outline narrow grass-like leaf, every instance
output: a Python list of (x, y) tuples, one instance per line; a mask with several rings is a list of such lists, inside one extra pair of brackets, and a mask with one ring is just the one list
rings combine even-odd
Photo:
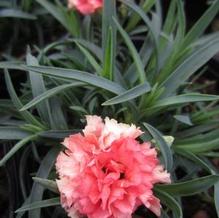
[[(103, 5), (102, 22), (102, 46), (103, 50), (105, 50), (107, 46), (106, 43), (107, 43), (107, 39), (109, 34), (109, 29), (110, 25), (112, 29), (112, 34), (114, 39), (116, 31), (115, 32), (114, 24), (112, 18), (115, 17), (116, 17), (116, 1), (114, 0), (109, 1), (107, 0), (103, 0)], [(111, 42), (114, 43), (116, 42)], [(115, 44), (114, 45), (115, 47)]]
[(202, 46), (201, 46), (194, 51), (185, 61), (177, 67), (175, 71), (171, 73), (161, 85), (161, 86), (166, 87), (164, 91), (163, 96), (168, 96), (172, 93), (181, 85), (193, 74), (211, 58), (219, 51), (219, 40), (217, 37), (217, 39), (209, 41), (209, 42)]
[[(43, 7), (59, 21), (66, 29), (70, 31), (70, 33), (74, 36), (78, 36), (79, 34), (78, 25), (77, 20), (74, 14), (71, 14), (71, 18), (67, 13), (67, 11), (64, 11), (64, 10), (61, 5), (57, 6), (46, 0), (35, 0)], [(71, 23), (70, 25), (70, 21), (72, 21)], [(73, 13), (72, 11), (71, 13)]]
[[(70, 38), (70, 39), (58, 41), (51, 43), (48, 45), (43, 49), (41, 51), (39, 55), (39, 61), (41, 61), (44, 55), (46, 55), (50, 50), (54, 49), (59, 46), (69, 44), (76, 43), (80, 43), (84, 47), (90, 51), (93, 53), (91, 54), (95, 54), (98, 59), (102, 61), (103, 53), (101, 48), (95, 44), (90, 41), (89, 41), (82, 39), (79, 38), (75, 39)], [(3, 63), (5, 62), (0, 62), (0, 69), (1, 67), (1, 63), (5, 64)]]
[(32, 140), (35, 140), (37, 137), (37, 135), (31, 135), (23, 139), (13, 146), (13, 147), (0, 161), (0, 167), (4, 165), (12, 156), (26, 144)]
[(103, 65), (103, 70), (102, 75), (106, 78), (112, 81), (113, 75), (115, 73), (116, 51), (116, 37), (117, 39), (115, 23), (113, 21), (113, 17), (117, 17), (116, 12), (116, 0), (112, 0), (108, 1), (109, 0), (103, 0), (102, 24), (102, 43), (103, 55), (102, 59)]
[(199, 178), (194, 179), (189, 181), (176, 183), (167, 185), (156, 185), (159, 189), (170, 194), (170, 195), (177, 196), (188, 196), (196, 194), (202, 192), (206, 190), (212, 186), (219, 181), (219, 176), (217, 175), (209, 175), (211, 176), (207, 176)]
[(114, 60), (114, 53), (113, 40), (113, 36), (112, 27), (110, 27), (108, 33), (108, 35), (104, 55), (103, 69), (102, 76), (110, 80), (114, 79), (113, 78), (113, 74), (114, 64), (115, 64), (113, 58)]
[[(131, 8), (133, 10), (139, 15), (146, 25), (148, 29), (149, 34), (148, 35), (150, 36), (152, 43), (153, 41), (154, 50), (153, 55), (151, 60), (151, 64), (155, 66), (150, 67), (156, 72), (157, 72), (157, 64), (155, 63), (159, 63), (159, 41), (158, 41), (160, 37), (160, 31), (161, 30), (157, 31), (157, 25), (154, 26), (153, 24), (155, 20), (153, 18), (152, 20), (152, 22), (141, 7), (140, 7), (132, 1), (128, 0), (118, 0), (120, 1), (124, 4)], [(149, 69), (149, 73), (151, 70), (152, 69)], [(156, 15), (152, 17), (156, 17)], [(146, 76), (149, 77), (149, 76), (151, 75)]]
[(43, 75), (52, 76), (54, 77), (80, 81), (85, 82), (89, 84), (109, 91), (116, 94), (119, 94), (125, 91), (126, 90), (119, 85), (111, 81), (101, 77), (88, 73), (83, 71), (66, 69), (62, 68), (48, 67), (41, 66), (39, 67), (35, 67), (25, 66), (24, 68), (28, 70), (31, 70), (35, 72), (42, 73)]
[(30, 11), (32, 7), (33, 1), (34, 0), (22, 0), (21, 3), (21, 8), (25, 11)]
[(193, 124), (189, 116), (190, 115), (175, 115), (174, 118), (182, 123), (192, 126)]
[(211, 169), (210, 166), (209, 167), (207, 163), (206, 163), (200, 158), (196, 155), (191, 152), (185, 151), (187, 150), (177, 149), (177, 148), (173, 150), (175, 151), (179, 154), (189, 159), (193, 162), (194, 162), (198, 165), (200, 166), (211, 174), (215, 173), (213, 172), (215, 171)]
[(22, 69), (21, 64), (24, 64), (22, 62), (18, 61), (4, 61), (0, 62), (0, 69)]
[(76, 44), (82, 52), (86, 57), (90, 64), (91, 64), (98, 74), (100, 74), (102, 72), (102, 68), (97, 62), (93, 56), (88, 50), (78, 43), (76, 41)]
[(40, 208), (44, 208), (47, 207), (60, 205), (60, 199), (58, 196), (57, 198), (53, 198), (45, 200), (33, 202), (33, 203), (25, 205), (22, 207), (16, 210), (15, 213), (23, 212), (25, 211), (32, 210)]
[(199, 111), (193, 114), (192, 117), (193, 118), (195, 122), (200, 122), (198, 123), (206, 121), (214, 117), (217, 117), (219, 114), (219, 108), (217, 107), (215, 107), (210, 110), (204, 111), (206, 110)]
[[(29, 71), (29, 75), (32, 92), (34, 98), (35, 98), (45, 92), (46, 90), (43, 78), (43, 76), (39, 74)], [(50, 106), (48, 101), (47, 100), (43, 102), (42, 102), (36, 106), (36, 107), (41, 118), (46, 122), (51, 124), (52, 120), (52, 119), (50, 111)], [(26, 57), (26, 59), (27, 65), (32, 66), (39, 66), (38, 61), (34, 56), (33, 57), (29, 51), (28, 50)]]
[(107, 106), (105, 105), (110, 105), (117, 104), (128, 101), (144, 94), (145, 93), (149, 92), (151, 89), (150, 84), (147, 82), (144, 83), (139, 85), (115, 97), (110, 99), (102, 104), (102, 105)]
[(0, 6), (3, 7), (11, 7), (11, 2), (7, 0), (1, 0), (0, 2)]
[[(147, 37), (144, 42), (144, 43), (141, 48), (139, 52), (140, 57), (141, 57), (144, 68), (148, 63), (148, 61), (149, 61), (153, 51), (153, 46), (149, 37)], [(130, 84), (134, 85), (138, 79), (138, 74), (134, 73), (136, 70), (136, 68), (135, 63), (132, 63), (127, 70), (124, 76), (124, 79), (129, 81)]]
[(172, 153), (169, 146), (168, 145), (164, 139), (162, 135), (159, 131), (149, 124), (145, 123), (142, 123), (149, 132), (156, 142), (156, 144), (160, 150), (163, 158), (164, 160), (165, 168), (169, 171), (171, 171), (173, 164), (173, 160)]
[(10, 126), (6, 126), (4, 127), (0, 127), (0, 140), (15, 140), (22, 139), (30, 135), (29, 134), (29, 133), (25, 131), (20, 129), (21, 128)]
[(219, 217), (219, 182), (217, 182), (214, 186), (214, 198), (215, 206), (218, 217)]
[[(53, 147), (44, 157), (38, 170), (36, 174), (36, 177), (44, 178), (48, 178), (50, 172), (53, 166), (57, 156), (59, 150), (57, 147)], [(29, 199), (30, 197), (29, 203), (31, 204), (35, 202), (36, 201), (41, 201), (43, 196), (44, 190), (45, 188), (38, 183), (34, 182), (33, 186), (32, 187), (31, 193)], [(41, 211), (39, 207), (38, 209), (36, 209), (29, 211), (29, 213), (28, 217), (31, 218), (41, 218)]]
[(207, 152), (203, 154), (204, 156), (212, 158), (213, 157), (214, 157), (218, 158), (219, 156), (219, 152), (213, 152), (215, 151), (211, 152)]
[(155, 192), (156, 196), (160, 199), (162, 203), (166, 205), (166, 206), (172, 210), (174, 217), (179, 218), (183, 218), (183, 215), (181, 207), (179, 204), (172, 196), (156, 187), (155, 188)]
[(153, 40), (155, 44), (156, 49), (158, 52), (158, 41), (159, 35), (156, 34), (156, 31), (152, 24), (150, 20), (147, 16), (144, 10), (136, 4), (129, 0), (118, 0), (120, 1), (124, 4), (126, 5), (136, 12), (142, 19), (145, 23), (148, 28), (148, 29), (151, 34)]
[(140, 57), (134, 45), (129, 36), (124, 30), (122, 27), (114, 17), (114, 21), (116, 25), (118, 30), (124, 39), (131, 53), (133, 59), (136, 65), (137, 71), (139, 75), (139, 79), (141, 83), (144, 83), (146, 79), (145, 73), (144, 71), (144, 67)]
[[(5, 79), (8, 91), (12, 101), (15, 106), (18, 110), (23, 107), (23, 105), (19, 99), (14, 89), (9, 73), (6, 69), (5, 71)], [(24, 111), (20, 112), (24, 119), (30, 123), (31, 124), (35, 125), (44, 129), (44, 126), (31, 114), (27, 111)]]
[(16, 9), (10, 8), (6, 8), (8, 9), (1, 9), (0, 12), (0, 18), (5, 18), (3, 17), (10, 18), (23, 19), (27, 19), (34, 20), (38, 18), (32, 14), (30, 14), (26, 12)]
[(70, 110), (71, 109), (78, 112), (85, 114), (89, 114), (88, 113), (85, 109), (84, 107), (80, 106), (70, 106)]
[(74, 87), (81, 86), (82, 86), (86, 83), (78, 82), (73, 82), (69, 84), (65, 84), (58, 86), (46, 91), (40, 95), (39, 95), (33, 99), (21, 108), (20, 111), (26, 110), (36, 105), (42, 101), (60, 93), (67, 89)]
[(33, 142), (31, 144), (33, 145), (30, 146), (26, 146), (22, 152), (22, 154), (20, 156), (19, 162), (17, 168), (18, 173), (19, 177), (20, 188), (22, 195), (23, 199), (27, 199), (28, 195), (27, 197), (27, 191), (28, 193), (27, 189), (26, 184), (27, 167), (23, 167), (28, 165), (28, 161), (31, 153), (31, 146), (34, 147)]
[(169, 34), (173, 31), (176, 21), (177, 20), (172, 18), (175, 16), (176, 10), (176, 6), (177, 0), (172, 0), (170, 3), (166, 17), (163, 27), (163, 31), (168, 34)]
[(153, 106), (153, 108), (168, 106), (179, 104), (190, 103), (194, 102), (209, 101), (219, 100), (219, 96), (215, 95), (211, 95), (196, 93), (187, 93), (189, 94), (184, 94), (161, 99), (162, 100), (158, 100)]
[(218, 129), (219, 125), (218, 121), (213, 121), (215, 122), (211, 122), (196, 126), (193, 127), (179, 132), (177, 133), (177, 137), (181, 138), (180, 140), (185, 138), (188, 137), (195, 136), (202, 133), (214, 130), (215, 128)]
[(217, 0), (208, 8), (208, 9), (196, 23), (188, 33), (185, 38), (184, 41), (183, 45), (182, 47), (186, 46), (192, 42), (196, 39), (201, 35), (202, 35), (205, 30), (209, 25), (213, 19), (217, 14), (219, 10), (219, 1)]
[(44, 187), (52, 191), (52, 192), (59, 193), (57, 185), (55, 181), (41, 178), (37, 177), (32, 177), (32, 179), (36, 182), (40, 184)]
[(215, 139), (210, 140), (207, 142), (196, 142), (198, 143), (193, 142), (189, 143), (185, 143), (181, 144), (180, 142), (173, 145), (176, 146), (178, 148), (189, 151), (190, 152), (194, 152), (192, 153), (198, 154), (211, 151), (211, 150), (219, 148), (219, 138), (217, 138)]
[[(23, 217), (25, 213), (25, 211), (23, 212), (19, 212), (16, 214), (16, 218), (23, 218)], [(26, 199), (22, 205), (21, 207), (22, 207), (29, 204), (29, 197), (27, 198)]]
[(81, 131), (80, 129), (76, 130), (75, 129), (73, 130), (54, 130), (44, 131), (40, 133), (39, 132), (39, 136), (46, 138), (53, 139), (64, 140), (62, 139), (70, 135), (71, 134), (79, 133)]
[[(139, 15), (135, 14), (133, 15), (131, 15), (130, 19), (127, 25), (126, 30), (127, 31), (129, 32), (131, 30), (136, 27), (136, 26), (140, 20), (141, 19)], [(141, 7), (142, 7), (145, 13), (146, 13), (151, 9), (154, 4), (155, 4), (156, 0), (146, 0), (148, 1), (144, 1)]]
[(177, 11), (178, 25), (176, 37), (178, 41), (180, 41), (184, 38), (186, 27), (186, 23), (184, 10), (183, 6), (184, 6), (182, 1), (178, 1), (176, 0), (177, 6)]
[(53, 119), (53, 129), (57, 130), (61, 129), (59, 130), (64, 129), (62, 130), (68, 129), (67, 120), (66, 122), (65, 116), (63, 112), (62, 106), (62, 102), (61, 99), (57, 98), (52, 98), (51, 101), (52, 109), (51, 107), (51, 112)]
[(102, 61), (103, 55), (103, 51), (100, 47), (93, 43), (89, 41), (82, 39), (74, 39), (73, 42), (77, 42), (79, 43), (89, 50), (94, 54), (95, 54), (98, 59)]
[[(162, 38), (161, 37), (160, 47), (160, 51), (158, 55), (159, 56), (158, 58), (159, 62), (157, 63), (158, 67), (157, 65), (157, 70), (159, 73), (161, 69), (162, 70), (170, 57), (173, 51), (174, 47), (174, 46), (176, 42), (173, 41), (173, 36), (171, 35), (170, 37), (166, 36)], [(152, 75), (154, 76), (154, 80), (158, 79), (156, 74)], [(164, 45), (166, 46), (163, 46)], [(163, 47), (165, 48), (162, 48)]]

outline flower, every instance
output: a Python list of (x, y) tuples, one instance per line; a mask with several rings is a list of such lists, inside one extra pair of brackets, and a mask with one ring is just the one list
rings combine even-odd
[(104, 0), (68, 0), (68, 8), (70, 9), (75, 8), (83, 14), (84, 14), (84, 15), (93, 13), (98, 9), (102, 7), (103, 1)]
[(136, 138), (142, 134), (143, 132), (133, 124), (131, 125), (120, 123), (113, 119), (105, 118), (104, 122), (99, 116), (86, 116), (87, 124), (82, 133), (71, 135), (64, 140), (63, 145), (67, 148), (58, 155), (56, 163), (56, 167), (59, 177), (57, 183), (61, 196), (61, 204), (68, 213), (69, 217), (73, 217), (77, 214), (85, 215), (89, 218), (131, 218), (131, 215), (142, 203), (159, 217), (161, 207), (159, 199), (154, 196), (152, 189), (155, 183), (170, 183), (170, 176), (159, 163), (156, 150), (152, 148), (150, 142), (139, 143)]

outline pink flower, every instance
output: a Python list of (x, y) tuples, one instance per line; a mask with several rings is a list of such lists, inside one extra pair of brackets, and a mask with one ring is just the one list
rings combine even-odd
[(170, 176), (159, 163), (156, 150), (152, 148), (149, 142), (140, 143), (135, 139), (142, 134), (142, 131), (134, 125), (130, 125), (119, 123), (113, 119), (105, 118), (105, 123), (99, 116), (86, 116), (87, 124), (82, 134), (74, 134), (65, 139), (63, 143), (66, 149), (57, 156), (56, 167), (59, 177), (57, 183), (61, 196), (61, 203), (68, 213), (69, 217), (73, 217), (76, 214), (81, 215), (85, 215), (89, 218), (131, 218), (131, 214), (141, 205), (144, 205), (158, 216), (160, 216), (161, 205), (159, 199), (154, 196), (152, 189), (155, 183), (170, 183)]
[(98, 9), (102, 7), (103, 1), (104, 0), (68, 0), (68, 8), (73, 9), (71, 8), (75, 8), (83, 14), (84, 14), (84, 15), (93, 13)]

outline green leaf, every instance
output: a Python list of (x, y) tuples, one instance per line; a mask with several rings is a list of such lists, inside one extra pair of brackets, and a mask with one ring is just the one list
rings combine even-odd
[(174, 118), (178, 121), (185, 124), (192, 126), (193, 124), (191, 120), (189, 115), (174, 115)]
[(0, 6), (3, 7), (11, 7), (12, 4), (13, 3), (7, 0), (1, 0), (0, 2)]
[(24, 138), (12, 147), (12, 148), (0, 161), (0, 167), (4, 165), (13, 155), (25, 145), (32, 140), (35, 140), (37, 137), (37, 135), (31, 135), (29, 136), (25, 138)]
[[(16, 214), (16, 218), (22, 218), (25, 213), (25, 211), (23, 212), (19, 212)], [(29, 204), (29, 198), (26, 198), (24, 202), (21, 207), (22, 207)]]
[[(151, 42), (150, 41), (149, 37), (147, 37), (144, 42), (139, 52), (139, 54), (142, 60), (144, 68), (148, 63), (149, 59), (150, 60), (153, 50), (153, 46)], [(127, 70), (124, 76), (124, 79), (128, 81), (130, 84), (134, 85), (135, 83), (138, 79), (138, 74), (135, 73), (136, 71), (135, 63), (132, 63)]]
[(83, 71), (66, 69), (63, 68), (47, 67), (42, 66), (38, 67), (33, 67), (25, 66), (24, 68), (38, 73), (42, 73), (43, 75), (52, 76), (54, 77), (80, 81), (85, 82), (91, 85), (96, 86), (109, 91), (116, 94), (119, 94), (125, 91), (126, 90), (119, 85), (111, 81), (101, 77), (88, 73)]
[(181, 207), (177, 201), (170, 195), (169, 194), (164, 192), (158, 188), (156, 186), (155, 188), (155, 192), (156, 196), (160, 199), (162, 203), (166, 205), (166, 206), (172, 210), (173, 214), (174, 217), (179, 218), (183, 218), (183, 215)]
[(100, 76), (101, 71), (102, 73), (102, 68), (97, 62), (91, 53), (85, 48), (78, 43), (76, 41), (76, 44), (85, 56), (89, 62), (93, 67)]
[(177, 41), (181, 42), (181, 40), (183, 40), (185, 34), (186, 28), (186, 19), (184, 9), (184, 2), (182, 1), (178, 1), (176, 0), (177, 6), (177, 11), (178, 25), (176, 37)]
[(33, 202), (33, 203), (25, 205), (22, 207), (16, 210), (15, 213), (23, 212), (25, 211), (32, 210), (40, 208), (44, 208), (47, 207), (60, 205), (60, 199), (58, 196), (57, 198), (53, 198), (45, 200)]
[(144, 71), (144, 67), (140, 57), (134, 45), (129, 36), (124, 30), (122, 27), (114, 17), (113, 19), (114, 21), (118, 30), (122, 36), (126, 43), (131, 53), (133, 59), (136, 65), (137, 71), (139, 75), (139, 79), (141, 83), (144, 83), (146, 79), (145, 73)]
[(18, 61), (4, 61), (0, 62), (0, 69), (22, 69), (21, 64), (24, 64), (22, 62)]
[(0, 127), (0, 140), (15, 140), (22, 139), (30, 135), (29, 134), (29, 133), (25, 131), (24, 131), (17, 127), (13, 127), (8, 126), (4, 127)]
[(213, 19), (217, 14), (219, 10), (219, 1), (217, 0), (208, 8), (208, 10), (202, 16), (195, 24), (185, 37), (184, 42), (182, 47), (183, 47), (191, 43), (192, 42), (204, 33), (205, 30), (209, 25)]
[(66, 122), (65, 116), (63, 112), (62, 106), (62, 102), (61, 99), (57, 98), (52, 98), (51, 101), (52, 108), (51, 106), (51, 112), (53, 120), (53, 129), (59, 130), (57, 129), (64, 129), (62, 130), (68, 129), (67, 120)]
[[(126, 31), (129, 32), (134, 28), (136, 28), (136, 26), (140, 20), (140, 16), (136, 14), (132, 15), (134, 14), (131, 14), (128, 24), (126, 28)], [(146, 13), (151, 9), (154, 4), (155, 4), (156, 0), (146, 0), (148, 1), (144, 1), (141, 7), (142, 7), (145, 13)]]
[(112, 80), (114, 71), (115, 71), (115, 67), (116, 47), (116, 29), (115, 24), (113, 21), (113, 17), (116, 17), (116, 1), (114, 0), (103, 0), (102, 24), (102, 40), (103, 56), (102, 60), (103, 64), (103, 70), (102, 75), (106, 78)]
[(143, 124), (148, 131), (154, 139), (156, 141), (156, 145), (157, 145), (161, 152), (162, 156), (164, 159), (165, 168), (169, 171), (171, 171), (173, 164), (173, 160), (172, 153), (170, 148), (164, 139), (162, 135), (159, 131), (149, 124), (145, 123), (143, 123)]
[(106, 44), (104, 57), (103, 68), (102, 76), (110, 80), (114, 79), (113, 78), (114, 62), (114, 53), (113, 36), (112, 29), (110, 26), (108, 33), (108, 35)]
[(214, 157), (218, 158), (219, 156), (219, 152), (213, 152), (215, 151), (211, 152), (207, 152), (203, 154), (204, 156), (212, 158), (212, 157), (216, 158)]
[[(101, 48), (95, 44), (90, 41), (89, 41), (82, 39), (74, 39), (73, 42), (78, 43), (79, 43), (89, 50), (94, 54), (95, 54), (98, 59), (102, 61), (103, 56), (103, 52)], [(71, 43), (71, 40), (70, 41)]]
[(176, 149), (178, 148), (174, 149), (174, 151), (183, 156), (189, 159), (193, 162), (194, 162), (198, 165), (200, 166), (208, 172), (212, 174), (214, 174), (214, 170), (210, 168), (210, 166), (200, 158), (196, 155), (191, 152), (185, 151), (187, 150), (180, 149)]
[(40, 133), (39, 132), (39, 136), (46, 138), (52, 139), (56, 139), (63, 140), (63, 138), (67, 137), (71, 134), (79, 133), (82, 130), (77, 129), (79, 130), (54, 130), (44, 131)]
[(212, 122), (206, 123), (201, 125), (195, 126), (194, 127), (183, 130), (177, 133), (177, 137), (183, 139), (181, 138), (185, 139), (187, 137), (195, 136), (201, 133), (207, 132), (209, 131), (213, 131), (215, 128), (218, 129), (219, 125), (218, 121), (214, 121)]
[(159, 100), (151, 107), (154, 108), (168, 106), (179, 104), (190, 103), (194, 102), (209, 101), (219, 100), (219, 96), (215, 95), (211, 95), (195, 93), (187, 93), (189, 94), (184, 94), (161, 99), (162, 100)]
[(181, 142), (177, 143), (177, 142), (173, 145), (175, 146), (179, 149), (186, 150), (190, 152), (192, 152), (198, 154), (211, 151), (211, 150), (216, 149), (219, 147), (219, 138), (217, 138), (215, 139), (210, 140), (207, 142), (198, 142), (194, 143), (196, 142), (186, 143), (179, 143)]
[[(53, 147), (44, 157), (36, 174), (36, 177), (44, 178), (48, 178), (50, 172), (53, 167), (57, 156), (59, 152), (59, 150), (57, 147)], [(29, 203), (31, 204), (35, 202), (36, 201), (41, 201), (43, 196), (44, 190), (45, 188), (38, 183), (36, 182), (34, 182), (34, 183), (31, 190)], [(38, 209), (36, 209), (29, 211), (29, 218), (41, 218), (41, 211), (39, 207)]]
[[(23, 107), (23, 105), (19, 99), (14, 89), (9, 73), (6, 69), (5, 71), (5, 80), (8, 91), (12, 101), (14, 105), (18, 110)], [(42, 128), (43, 129), (45, 128), (34, 116), (27, 111), (22, 111), (20, 113), (26, 121), (27, 121), (32, 124)]]
[(151, 89), (150, 84), (147, 82), (144, 83), (139, 85), (131, 89), (126, 91), (127, 92), (122, 93), (119, 95), (103, 103), (102, 105), (106, 106), (107, 105), (111, 105), (120, 103), (128, 101), (144, 94), (145, 93), (149, 92)]
[(207, 176), (199, 178), (194, 179), (189, 181), (176, 183), (167, 185), (156, 185), (157, 189), (158, 187), (161, 191), (169, 193), (170, 195), (177, 196), (188, 196), (196, 194), (202, 192), (206, 190), (212, 186), (217, 182), (219, 181), (219, 176), (217, 175), (209, 175), (211, 176)]
[(18, 9), (8, 8), (6, 9), (1, 9), (0, 12), (0, 18), (3, 17), (1, 18), (7, 17), (19, 19), (28, 19), (33, 20), (37, 19), (37, 17), (33, 15), (20, 10)]
[(169, 2), (171, 3), (170, 4), (168, 9), (168, 13), (167, 13), (163, 28), (163, 31), (168, 34), (172, 33), (175, 26), (176, 21), (177, 20), (172, 18), (175, 16), (176, 10), (176, 6), (177, 0), (173, 0)]
[(69, 15), (62, 5), (59, 5), (57, 6), (46, 0), (36, 0), (40, 5), (46, 9), (49, 13), (53, 15), (53, 17), (59, 21), (73, 36), (78, 36), (79, 34), (78, 22), (76, 17), (74, 13), (75, 12), (71, 12)]
[(217, 182), (214, 186), (214, 198), (216, 210), (218, 216), (219, 218), (219, 182)]
[(145, 23), (148, 28), (148, 29), (151, 34), (153, 40), (155, 44), (156, 49), (154, 49), (158, 51), (158, 42), (159, 34), (158, 36), (155, 28), (152, 24), (150, 20), (143, 9), (136, 4), (135, 5), (132, 1), (128, 0), (118, 0), (120, 1), (124, 4), (128, 6), (140, 16)]
[(86, 111), (84, 107), (80, 106), (70, 106), (70, 110), (71, 109), (75, 111), (80, 112), (84, 114), (88, 114), (88, 112)]
[(109, 26), (112, 26), (113, 24), (112, 17), (115, 16), (116, 16), (116, 4), (115, 0), (107, 1), (109, 0), (103, 0), (103, 5), (102, 22), (102, 46), (104, 50), (106, 46), (105, 44), (107, 40), (108, 36)]
[[(30, 82), (31, 86), (32, 92), (33, 97), (35, 98), (45, 92), (46, 90), (44, 82), (42, 75), (29, 71)], [(51, 124), (52, 123), (52, 119), (50, 111), (50, 106), (48, 101), (45, 101), (37, 105), (37, 110), (41, 118), (46, 122)], [(27, 65), (32, 66), (39, 66), (38, 61), (35, 57), (31, 55), (30, 51), (28, 51), (26, 57), (26, 59)]]
[(23, 199), (28, 199), (27, 192), (26, 179), (27, 167), (23, 167), (25, 166), (28, 166), (29, 162), (29, 158), (31, 154), (31, 151), (35, 146), (33, 141), (30, 146), (27, 146), (25, 147), (20, 155), (19, 162), (17, 165), (18, 176), (19, 178), (20, 188), (22, 195)]
[(64, 92), (63, 91), (70, 88), (84, 85), (84, 83), (80, 82), (73, 82), (69, 84), (65, 84), (58, 86), (46, 91), (40, 95), (39, 95), (33, 99), (21, 108), (20, 111), (26, 110), (34, 106), (42, 101), (60, 93), (60, 92)]
[(37, 177), (32, 177), (33, 180), (41, 185), (46, 188), (52, 191), (52, 192), (59, 193), (57, 185), (55, 181), (41, 178)]
[(214, 40), (212, 40), (196, 49), (195, 50), (191, 55), (187, 58), (176, 68), (174, 72), (172, 72), (160, 86), (166, 87), (165, 88), (163, 95), (164, 96), (168, 96), (171, 94), (181, 85), (194, 73), (209, 60), (219, 51), (219, 39), (217, 38)]

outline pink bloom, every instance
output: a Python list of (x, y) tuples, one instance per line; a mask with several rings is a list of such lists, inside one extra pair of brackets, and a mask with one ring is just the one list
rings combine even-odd
[(103, 1), (104, 0), (68, 0), (68, 8), (73, 9), (71, 8), (75, 8), (83, 14), (84, 14), (84, 15), (93, 13), (98, 9), (102, 7)]
[(134, 125), (129, 125), (117, 122), (116, 120), (105, 118), (105, 123), (99, 116), (86, 116), (87, 124), (82, 134), (74, 134), (65, 139), (63, 143), (66, 149), (57, 156), (56, 167), (59, 177), (57, 183), (61, 196), (61, 203), (68, 213), (69, 217), (73, 217), (76, 214), (85, 215), (89, 218), (131, 218), (131, 214), (137, 209), (137, 207), (143, 204), (158, 216), (160, 216), (161, 205), (159, 200), (154, 196), (152, 190), (155, 183), (170, 183), (170, 176), (159, 163), (156, 150), (152, 148), (149, 142), (140, 143), (135, 139), (142, 134), (142, 131)]

